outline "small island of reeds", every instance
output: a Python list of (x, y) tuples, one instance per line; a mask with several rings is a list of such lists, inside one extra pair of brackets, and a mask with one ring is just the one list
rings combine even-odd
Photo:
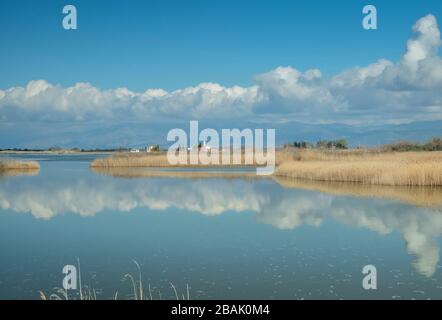
[(34, 175), (38, 173), (40, 169), (39, 163), (35, 161), (21, 161), (13, 159), (0, 159), (0, 176), (4, 176), (25, 175)]

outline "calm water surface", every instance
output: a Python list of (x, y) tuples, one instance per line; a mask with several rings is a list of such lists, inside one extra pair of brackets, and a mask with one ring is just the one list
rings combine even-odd
[[(181, 295), (189, 284), (191, 299), (229, 298), (284, 299), (395, 298), (442, 299), (442, 277), (440, 259), (442, 224), (442, 209), (419, 207), (391, 200), (342, 196), (284, 187), (270, 179), (240, 179), (204, 178), (194, 179), (158, 177), (146, 178), (117, 178), (92, 172), (88, 167), (93, 156), (25, 156), (21, 157), (39, 159), (41, 166), (40, 174), (33, 176), (0, 177), (0, 299), (39, 299), (39, 289), (49, 294), (61, 286), (63, 265), (76, 263), (76, 257), (80, 258), (83, 284), (95, 288), (99, 298), (112, 298), (117, 290), (120, 298), (131, 298), (132, 286), (122, 278), (126, 273), (137, 274), (133, 259), (141, 265), (144, 285), (150, 284), (155, 298), (175, 298), (170, 283), (174, 284)], [(362, 267), (368, 264), (376, 265), (378, 274), (378, 289), (367, 291), (362, 288)]]

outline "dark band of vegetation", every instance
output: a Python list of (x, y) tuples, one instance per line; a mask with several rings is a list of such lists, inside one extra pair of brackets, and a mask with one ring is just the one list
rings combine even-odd
[[(384, 145), (380, 147), (381, 150), (386, 151), (399, 151), (397, 152), (406, 151), (442, 151), (442, 138), (434, 138), (424, 143), (404, 141), (400, 141), (393, 143)], [(285, 147), (292, 147), (302, 149), (337, 149), (344, 150), (348, 149), (348, 141), (345, 139), (340, 139), (336, 140), (318, 140), (315, 144), (307, 141), (295, 141), (292, 143), (288, 143), (283, 146)]]

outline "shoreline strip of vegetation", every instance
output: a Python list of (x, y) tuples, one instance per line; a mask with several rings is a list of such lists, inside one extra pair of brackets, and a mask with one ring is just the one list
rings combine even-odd
[[(442, 150), (442, 139), (433, 139), (424, 144), (399, 143), (370, 149), (346, 149), (346, 140), (339, 140), (328, 143), (322, 141), (319, 145), (324, 147), (309, 148), (308, 144), (296, 143), (296, 147), (290, 146), (276, 150), (276, 166), (274, 176), (314, 181), (335, 182), (347, 182), (374, 185), (403, 186), (429, 186), (438, 187), (442, 186)], [(221, 168), (257, 166), (243, 163), (235, 165), (212, 164), (172, 165), (167, 162), (167, 152), (153, 152), (144, 154), (122, 153), (116, 153), (108, 157), (95, 159), (91, 164), (91, 168), (126, 168), (137, 167), (160, 168)]]

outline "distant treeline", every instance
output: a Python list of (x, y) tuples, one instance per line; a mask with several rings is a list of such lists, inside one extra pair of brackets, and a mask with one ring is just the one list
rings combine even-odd
[(296, 141), (292, 143), (286, 144), (285, 147), (291, 147), (303, 149), (311, 149), (315, 148), (324, 149), (342, 149), (340, 150), (348, 149), (348, 143), (346, 139), (339, 139), (337, 140), (320, 140), (313, 144), (309, 142), (305, 141)]
[(442, 151), (442, 139), (440, 138), (434, 138), (424, 143), (415, 143), (406, 141), (402, 141), (386, 145), (385, 145), (381, 148), (386, 151)]
[[(424, 143), (418, 143), (406, 141), (401, 141), (389, 144), (384, 145), (379, 147), (382, 151), (442, 151), (442, 138), (434, 138)], [(320, 140), (315, 143), (311, 143), (306, 141), (296, 141), (292, 143), (285, 144), (284, 147), (292, 147), (302, 149), (336, 149), (343, 150), (348, 149), (348, 143), (346, 139), (340, 139), (336, 140)]]

